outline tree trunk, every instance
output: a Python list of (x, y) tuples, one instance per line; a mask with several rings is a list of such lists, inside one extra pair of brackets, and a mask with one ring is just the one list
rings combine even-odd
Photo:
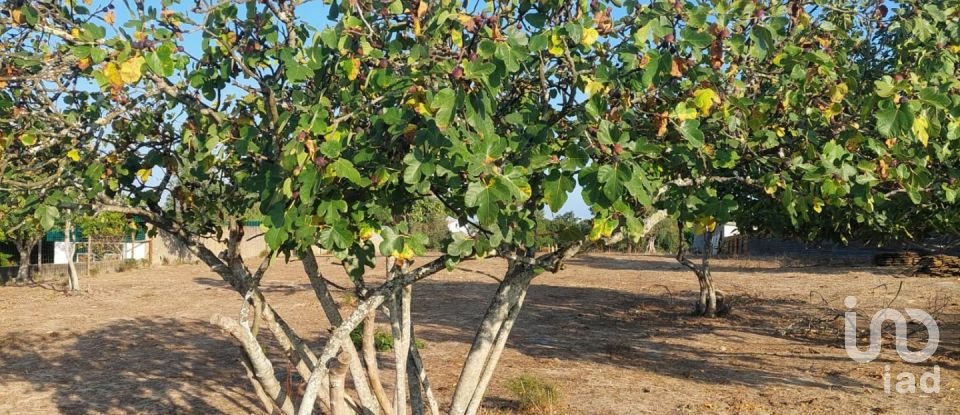
[(272, 364), (265, 354), (262, 348), (248, 328), (231, 319), (218, 315), (214, 315), (210, 322), (220, 327), (232, 335), (241, 342), (242, 348), (253, 370), (255, 378), (265, 393), (274, 402), (275, 408), (271, 408), (271, 413), (279, 412), (288, 415), (292, 415), (294, 411), (293, 403), (289, 395), (285, 393), (275, 376)]
[(410, 343), (409, 337), (410, 329), (410, 308), (411, 288), (407, 286), (398, 291), (390, 303), (391, 311), (390, 315), (393, 338), (393, 345), (395, 360), (395, 373), (394, 408), (396, 414), (406, 414), (406, 407), (408, 398), (407, 367)]
[(329, 365), (330, 377), (331, 415), (348, 415), (349, 413), (346, 401), (345, 384), (345, 380), (348, 368), (347, 355), (341, 354), (338, 359), (331, 361)]
[(73, 229), (71, 219), (69, 219), (70, 212), (67, 210), (68, 219), (66, 220), (64, 233), (65, 247), (67, 259), (67, 266), (69, 282), (69, 287), (70, 291), (76, 291), (80, 290), (80, 285), (77, 271), (74, 263), (73, 252), (74, 254), (73, 244), (71, 240)]
[(506, 320), (497, 335), (491, 355), (484, 369), (477, 387), (468, 408), (467, 414), (472, 415), (477, 413), (482, 402), (486, 390), (498, 364), (507, 340), (513, 326), (516, 321), (521, 309), (529, 286), (526, 286), (520, 293), (516, 302), (509, 312)]
[(385, 415), (394, 415), (392, 404), (382, 385), (377, 357), (377, 352), (375, 346), (376, 309), (373, 309), (367, 316), (363, 324), (362, 339), (362, 353), (368, 376), (374, 393)]
[(38, 243), (38, 241), (32, 240), (27, 241), (16, 241), (15, 243), (19, 256), (19, 260), (16, 281), (21, 283), (28, 282), (33, 280), (30, 270), (30, 254), (32, 247)]
[[(719, 314), (726, 314), (730, 309), (729, 305), (724, 303), (722, 294), (714, 286), (710, 269), (710, 259), (713, 253), (713, 231), (708, 231), (704, 233), (704, 243), (702, 261), (700, 265), (698, 265), (686, 257), (684, 244), (682, 238), (677, 253), (676, 258), (679, 263), (694, 272), (697, 278), (700, 287), (699, 295), (694, 308), (694, 314), (707, 317), (715, 317)], [(682, 236), (683, 226), (683, 222), (677, 221), (678, 229)]]
[[(344, 322), (340, 310), (328, 288), (326, 280), (324, 280), (312, 251), (300, 255), (303, 267), (310, 281), (311, 285), (325, 315), (332, 327), (338, 327)], [(357, 394), (363, 406), (375, 414), (381, 411), (379, 400), (371, 389), (382, 388), (380, 384), (372, 386), (355, 345), (351, 341), (343, 344), (343, 352), (347, 353), (350, 357), (349, 365), (350, 371)], [(372, 312), (376, 313), (376, 307)]]
[(716, 293), (713, 285), (712, 276), (710, 272), (710, 259), (713, 254), (713, 231), (704, 232), (704, 249), (700, 271), (698, 277), (701, 281), (701, 291), (698, 306), (703, 311), (702, 315), (706, 317), (715, 317), (717, 312), (716, 303)]
[(411, 371), (415, 371), (420, 386), (422, 386), (423, 394), (429, 406), (431, 415), (439, 415), (439, 405), (433, 393), (430, 383), (426, 374), (425, 368), (416, 345), (416, 338), (413, 334), (410, 339), (412, 339), (410, 347), (410, 363), (409, 361)]
[(522, 300), (533, 276), (532, 270), (519, 264), (513, 263), (508, 270), (485, 314), (466, 359), (452, 400), (450, 415), (461, 415), (470, 414), (471, 402), (481, 399), (486, 387), (483, 383), (484, 374), (494, 369), (500, 354), (494, 351), (498, 342), (505, 342), (513, 323), (508, 324), (511, 314), (518, 314)]

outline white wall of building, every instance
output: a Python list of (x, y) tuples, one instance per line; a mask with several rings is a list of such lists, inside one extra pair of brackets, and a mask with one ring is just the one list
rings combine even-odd
[[(122, 259), (147, 259), (149, 254), (149, 245), (148, 241), (138, 241), (134, 242), (123, 243), (122, 254)], [(67, 249), (66, 242), (54, 242), (54, 264), (67, 264)], [(75, 245), (81, 245), (84, 243), (78, 243)]]

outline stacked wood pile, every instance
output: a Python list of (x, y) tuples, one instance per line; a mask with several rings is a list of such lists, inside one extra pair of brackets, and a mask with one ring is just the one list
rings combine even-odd
[(922, 257), (918, 264), (918, 268), (915, 274), (926, 274), (927, 276), (945, 278), (960, 277), (960, 257), (945, 255), (931, 255)]
[(901, 251), (903, 252), (886, 253), (876, 254), (874, 257), (874, 263), (878, 266), (904, 266), (911, 267), (916, 266), (919, 264), (922, 257), (920, 253), (913, 251)]
[(914, 251), (902, 251), (904, 252), (885, 253), (874, 255), (874, 263), (878, 266), (901, 267), (910, 267), (908, 275), (947, 278), (960, 278), (960, 257), (941, 254), (926, 254)]

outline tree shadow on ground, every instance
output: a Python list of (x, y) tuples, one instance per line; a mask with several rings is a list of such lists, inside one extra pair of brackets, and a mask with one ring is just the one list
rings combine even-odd
[[(809, 315), (810, 303), (788, 299), (730, 298), (735, 307), (733, 314), (723, 319), (704, 319), (690, 316), (694, 292), (655, 293), (641, 294), (600, 288), (543, 285), (534, 282), (507, 346), (529, 357), (581, 361), (646, 370), (662, 375), (706, 383), (757, 386), (799, 386), (826, 389), (873, 387), (845, 375), (842, 371), (831, 370), (827, 376), (801, 375), (812, 366), (834, 366), (854, 363), (843, 353), (843, 337), (812, 337), (796, 334), (784, 329)], [(430, 304), (413, 309), (418, 335), (428, 342), (470, 342), (496, 287), (494, 283), (462, 281), (427, 281), (414, 288), (415, 304)], [(940, 327), (942, 335), (955, 336), (958, 321)], [(754, 344), (777, 345), (765, 347), (763, 351), (750, 349)], [(452, 309), (459, 313), (443, 313)]]
[[(51, 392), (58, 412), (74, 414), (115, 413), (199, 413), (207, 414), (258, 413), (260, 409), (240, 363), (238, 347), (210, 323), (159, 318), (120, 319), (104, 327), (79, 334), (65, 333), (30, 334), (9, 339), (0, 344), (0, 385), (25, 380), (36, 392)], [(29, 408), (15, 408), (12, 413), (30, 412)]]

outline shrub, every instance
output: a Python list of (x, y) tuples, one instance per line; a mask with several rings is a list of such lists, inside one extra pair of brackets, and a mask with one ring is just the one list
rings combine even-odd
[(13, 256), (12, 254), (4, 253), (0, 252), (0, 267), (9, 267), (17, 265), (17, 262), (12, 260)]
[(659, 252), (675, 253), (679, 247), (680, 241), (680, 235), (675, 221), (669, 218), (659, 222), (651, 229), (649, 237), (654, 238), (655, 242), (655, 249)]
[(117, 265), (116, 272), (124, 272), (136, 269), (140, 267), (142, 263), (140, 260), (132, 259), (124, 259), (121, 263)]
[[(374, 333), (374, 343), (375, 349), (379, 352), (385, 352), (393, 349), (394, 339), (391, 334), (378, 328)], [(350, 333), (351, 339), (357, 349), (362, 348), (362, 339), (363, 325), (362, 323)], [(426, 347), (426, 343), (419, 338), (415, 338), (415, 344), (417, 349), (422, 349)]]
[(560, 394), (558, 389), (554, 384), (531, 375), (523, 374), (508, 381), (507, 387), (513, 394), (519, 403), (520, 410), (538, 414), (551, 414), (557, 409), (560, 399)]

